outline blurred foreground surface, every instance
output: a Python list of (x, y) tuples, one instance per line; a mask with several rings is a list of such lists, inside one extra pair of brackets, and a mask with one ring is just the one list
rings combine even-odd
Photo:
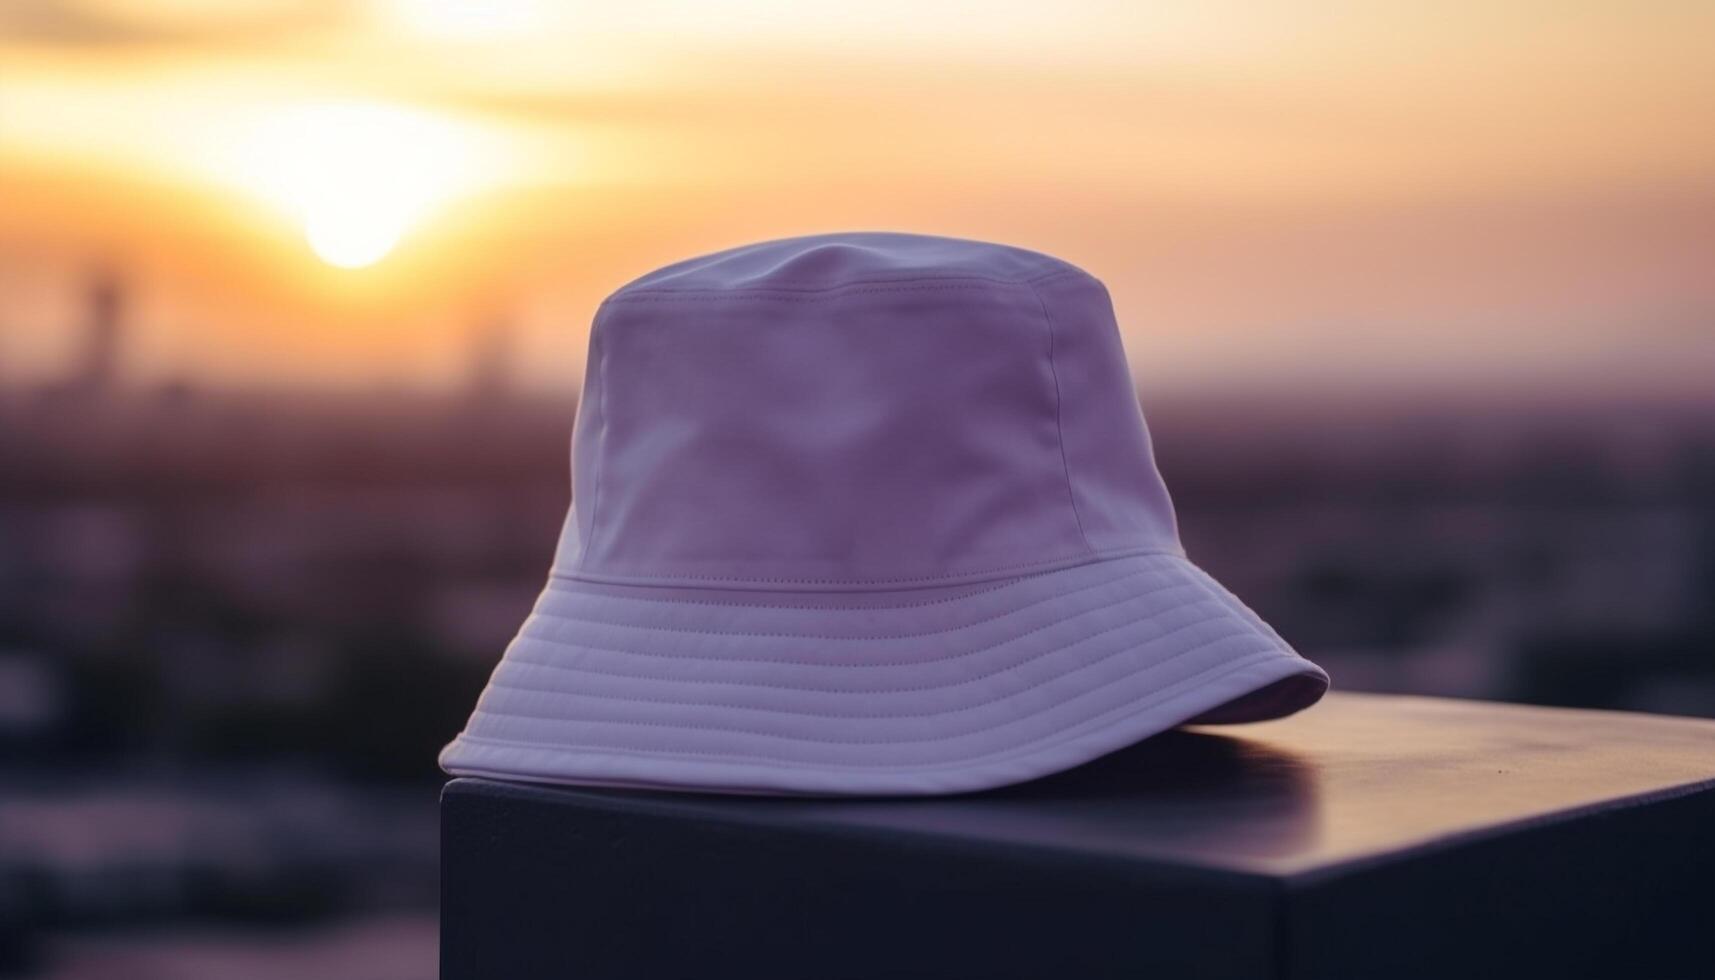
[(43, 976), (49, 980), (227, 980), (241, 977), (247, 980), (416, 980), (436, 976), (437, 923), (432, 915), (369, 917), (290, 932), (223, 927), (212, 929), (187, 928), (130, 936), (105, 935), (67, 941), (50, 956), (54, 964)]

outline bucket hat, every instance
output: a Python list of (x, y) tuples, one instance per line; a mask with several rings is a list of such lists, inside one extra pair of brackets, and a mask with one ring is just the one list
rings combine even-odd
[(1317, 702), (1329, 679), (1184, 554), (1104, 286), (1086, 272), (1043, 254), (994, 244), (901, 234), (865, 233), (796, 238), (732, 249), (662, 268), (619, 289), (597, 311), (572, 449), (573, 497), (547, 586), (493, 673), (465, 729), (440, 755), (446, 772), (532, 781), (772, 794), (935, 794), (982, 790), (1061, 771), (1182, 723), (1242, 722), (1281, 717)]

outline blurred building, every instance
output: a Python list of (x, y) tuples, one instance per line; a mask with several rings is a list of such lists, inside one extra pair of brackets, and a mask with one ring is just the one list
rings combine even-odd
[[(0, 778), (12, 790), (0, 800), (0, 941), (49, 928), (189, 915), (233, 919), (432, 904), (432, 888), (377, 897), (364, 881), (432, 881), (434, 755), (455, 731), (545, 577), (571, 488), (566, 466), (573, 402), (527, 396), (511, 384), (511, 326), (494, 320), (474, 332), (465, 387), (439, 394), (264, 393), (123, 384), (127, 299), (118, 277), (102, 273), (86, 286), (81, 355), (67, 378), (46, 391), (0, 393)], [(1305, 399), (1243, 403), (1208, 400), (1148, 405), (1160, 463), (1173, 490), (1189, 553), (1334, 674), (1337, 686), (1709, 714), (1715, 706), (1715, 413), (1708, 406), (1583, 404), (1324, 405)]]

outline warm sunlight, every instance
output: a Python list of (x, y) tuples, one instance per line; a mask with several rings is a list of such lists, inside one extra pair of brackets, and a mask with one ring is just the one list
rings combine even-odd
[(235, 177), (289, 213), (300, 225), (310, 247), (325, 263), (354, 270), (377, 263), (434, 210), (469, 188), (474, 176), (472, 136), (452, 122), (418, 111), (372, 103), (333, 103), (282, 108), (266, 114), (243, 138)]
[(541, 23), (543, 13), (537, 0), (394, 0), (388, 5), (399, 22), (410, 29), (433, 36), (466, 40), (513, 36), (527, 32)]
[[(499, 306), (534, 319), (533, 383), (563, 383), (583, 370), (585, 316), (611, 285), (671, 259), (750, 240), (848, 228), (897, 228), (1027, 244), (1106, 271), (1118, 302), (1146, 306), (1157, 382), (1193, 387), (1250, 375), (1384, 370), (1409, 378), (1581, 370), (1614, 385), (1665, 372), (1703, 389), (1700, 316), (1715, 304), (1708, 264), (1715, 129), (1685, 124), (1715, 114), (1706, 56), (1715, 5), (1594, 3), (1560, 17), (1527, 0), (1447, 5), (1066, 1), (1057, 4), (635, 0), (604, 4), (498, 0), (0, 0), (0, 375), (47, 376), (62, 369), (72, 334), (17, 325), (52, 320), (92, 256), (111, 256), (139, 285), (151, 369), (213, 379), (357, 380), (378, 372), (438, 385), (460, 380), (470, 321)], [(1638, 302), (1663, 323), (1642, 339)]]

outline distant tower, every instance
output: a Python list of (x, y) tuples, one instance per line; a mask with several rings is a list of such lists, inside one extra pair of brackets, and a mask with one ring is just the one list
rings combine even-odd
[(474, 338), (469, 387), (469, 395), (473, 402), (485, 405), (497, 404), (507, 399), (511, 390), (512, 331), (510, 323), (501, 317), (488, 321), (477, 328)]
[(77, 363), (68, 382), (68, 387), (88, 395), (104, 394), (112, 391), (118, 379), (126, 299), (123, 283), (110, 267), (98, 267), (90, 277), (85, 288), (85, 319), (82, 327), (83, 339)]

